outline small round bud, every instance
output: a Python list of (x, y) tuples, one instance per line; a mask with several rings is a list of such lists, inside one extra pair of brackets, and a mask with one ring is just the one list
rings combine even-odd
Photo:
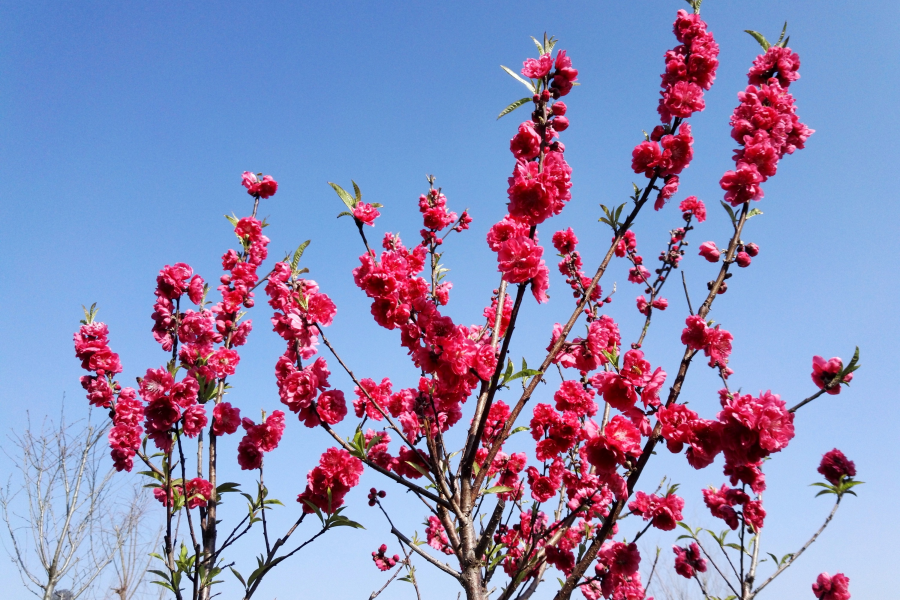
[(551, 108), (552, 113), (557, 116), (562, 116), (566, 114), (567, 108), (566, 103), (559, 101), (553, 104)]
[(743, 268), (748, 267), (751, 263), (751, 259), (750, 255), (746, 252), (739, 252), (736, 257), (735, 261), (739, 267)]
[(746, 251), (749, 256), (754, 257), (759, 253), (759, 246), (754, 243), (750, 243), (745, 246)]
[(551, 95), (550, 91), (546, 90), (544, 90), (541, 94), (541, 100), (545, 102), (549, 101)]

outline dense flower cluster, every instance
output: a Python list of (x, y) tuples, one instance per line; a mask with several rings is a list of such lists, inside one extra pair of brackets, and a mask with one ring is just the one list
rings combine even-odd
[(277, 447), (282, 437), (285, 426), (284, 412), (276, 410), (262, 422), (256, 425), (250, 418), (242, 418), (242, 426), (246, 433), (238, 445), (238, 462), (243, 470), (253, 470), (261, 467), (264, 452), (270, 452)]
[(649, 178), (661, 177), (664, 183), (656, 198), (655, 209), (659, 211), (678, 190), (680, 173), (690, 164), (693, 156), (693, 140), (690, 124), (681, 124), (683, 120), (706, 108), (703, 98), (704, 90), (709, 90), (714, 82), (718, 61), (719, 48), (705, 22), (698, 16), (680, 9), (673, 27), (675, 35), (680, 44), (665, 54), (665, 71), (662, 75), (662, 89), (658, 110), (663, 124), (656, 126), (646, 140), (635, 146), (632, 155), (632, 170)]
[(675, 529), (677, 522), (682, 520), (682, 510), (684, 506), (684, 499), (672, 493), (662, 497), (655, 495), (648, 495), (643, 492), (639, 491), (634, 495), (635, 499), (628, 504), (628, 508), (634, 514), (641, 517), (646, 521), (650, 521), (654, 527), (664, 531), (670, 531)]
[(734, 153), (735, 169), (727, 171), (720, 180), (720, 186), (725, 192), (725, 200), (737, 207), (750, 200), (760, 200), (764, 194), (760, 184), (776, 173), (779, 160), (786, 154), (792, 154), (795, 150), (804, 148), (806, 140), (815, 132), (800, 121), (796, 114), (795, 100), (787, 90), (791, 82), (799, 78), (799, 57), (788, 48), (781, 48), (776, 45), (771, 47), (756, 59), (748, 75), (750, 85), (742, 92), (738, 93), (739, 104), (731, 117), (732, 137), (742, 146)]
[(330, 448), (320, 458), (319, 463), (307, 476), (307, 486), (304, 492), (298, 496), (297, 501), (302, 503), (304, 513), (313, 513), (316, 507), (326, 513), (332, 513), (343, 505), (346, 494), (359, 483), (359, 479), (363, 469), (363, 464), (358, 458), (351, 456), (349, 452), (338, 448)]

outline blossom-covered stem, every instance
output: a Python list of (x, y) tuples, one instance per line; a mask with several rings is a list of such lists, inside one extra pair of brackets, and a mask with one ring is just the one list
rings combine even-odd
[[(618, 499), (612, 507), (608, 516), (581, 560), (575, 566), (560, 590), (555, 596), (555, 600), (568, 600), (577, 583), (596, 557), (600, 547), (612, 532), (612, 527), (628, 499)], [(717, 277), (710, 287), (709, 295), (698, 310), (700, 317), (706, 317), (719, 290), (726, 277), (730, 265), (734, 260), (739, 240), (749, 212), (749, 203), (744, 203), (740, 218), (736, 224), (734, 233), (729, 243), (725, 259)], [(629, 498), (660, 438), (662, 424), (658, 421), (643, 448), (635, 467), (629, 475), (627, 481), (627, 491)], [(696, 352), (687, 347), (665, 406), (671, 406), (678, 397), (692, 359)], [(512, 421), (517, 413), (513, 413), (510, 418)], [(489, 459), (494, 458), (489, 454)], [(508, 430), (504, 427), (504, 433)]]
[(830, 523), (837, 511), (841, 502), (842, 496), (838, 494), (835, 504), (830, 513), (822, 525), (805, 544), (782, 565), (765, 581), (748, 596), (748, 600), (751, 600), (770, 583), (792, 564), (802, 554), (811, 546)]
[[(619, 242), (630, 227), (649, 198), (651, 192), (659, 176), (659, 168), (656, 168), (639, 200), (618, 229), (608, 250), (591, 281), (590, 285), (561, 331), (560, 335), (540, 366), (537, 374), (532, 377), (516, 404), (488, 452), (485, 464), (489, 464), (493, 461), (509, 434), (515, 421), (553, 361), (562, 349), (569, 334), (590, 300), (590, 296), (604, 274), (614, 254)], [(488, 470), (481, 470), (471, 488), (478, 491)], [(673, 123), (673, 132), (677, 131), (682, 119), (676, 118)], [(571, 587), (564, 597), (568, 597), (571, 593)], [(498, 371), (503, 365), (498, 361)]]
[[(466, 442), (465, 452), (460, 463), (460, 471), (464, 489), (463, 496), (468, 496), (463, 501), (468, 506), (473, 506), (488, 469), (483, 469), (477, 474), (473, 483), (468, 488), (468, 483), (471, 479), (472, 472), (479, 441), (481, 439), (494, 396), (498, 388), (499, 380), (511, 340), (526, 287), (526, 282), (518, 285), (516, 296), (512, 309), (495, 370), (490, 382), (485, 387), (483, 384), (476, 411), (481, 417), (477, 420), (473, 420), (473, 428)], [(496, 441), (483, 464), (490, 465), (496, 455)], [(498, 303), (498, 312), (502, 309), (503, 305)]]

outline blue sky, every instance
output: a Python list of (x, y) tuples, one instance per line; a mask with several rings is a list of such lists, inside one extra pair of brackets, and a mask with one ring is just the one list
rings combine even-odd
[[(524, 94), (497, 65), (516, 67), (535, 51), (528, 35), (555, 34), (574, 60), (582, 85), (567, 98), (571, 128), (562, 135), (574, 173), (573, 202), (541, 231), (547, 243), (553, 230), (574, 226), (587, 264), (595, 265), (610, 236), (598, 223), (599, 203), (624, 203), (631, 190), (630, 151), (656, 120), (655, 109), (663, 52), (675, 44), (670, 25), (681, 2), (633, 3), (381, 3), (371, 2), (171, 3), (0, 3), (0, 156), (7, 179), (0, 204), (0, 237), (3, 241), (0, 394), (4, 426), (21, 429), (27, 416), (55, 412), (65, 392), (70, 416), (84, 408), (71, 341), (83, 304), (98, 303), (128, 380), (166, 360), (149, 334), (155, 276), (161, 266), (183, 260), (213, 282), (221, 269), (218, 258), (234, 242), (223, 213), (249, 214), (250, 204), (239, 183), (242, 170), (270, 172), (280, 183), (279, 194), (263, 203), (273, 258), (312, 238), (303, 261), (340, 309), (329, 336), (358, 373), (409, 387), (415, 375), (393, 335), (376, 327), (350, 275), (360, 253), (359, 241), (326, 181), (359, 182), (366, 200), (386, 205), (371, 237), (398, 230), (411, 244), (418, 232), (416, 201), (433, 172), (455, 210), (471, 209), (473, 229), (449, 241), (444, 262), (452, 269), (451, 316), (464, 323), (475, 323), (498, 278), (483, 234), (505, 211), (506, 178), (513, 167), (507, 144), (524, 112), (496, 121), (499, 110)], [(775, 37), (787, 19), (792, 47), (802, 56), (802, 78), (792, 88), (802, 120), (817, 131), (804, 150), (784, 160), (744, 238), (762, 247), (751, 267), (738, 272), (710, 315), (735, 335), (734, 384), (752, 392), (772, 389), (790, 402), (809, 395), (812, 355), (851, 357), (854, 345), (861, 346), (863, 368), (840, 396), (823, 398), (800, 412), (796, 440), (768, 466), (766, 549), (780, 555), (797, 548), (827, 513), (827, 499), (812, 500), (818, 456), (837, 445), (856, 461), (864, 485), (817, 544), (771, 589), (769, 597), (811, 597), (809, 587), (818, 571), (846, 572), (855, 598), (883, 598), (894, 589), (887, 565), (900, 531), (884, 503), (897, 498), (897, 389), (882, 378), (897, 369), (897, 286), (889, 255), (896, 247), (898, 211), (892, 176), (898, 159), (896, 96), (900, 47), (895, 34), (900, 6), (889, 1), (855, 5), (795, 1), (740, 3), (708, 0), (702, 11), (721, 47), (721, 66), (704, 113), (694, 118), (695, 155), (676, 200), (693, 193), (708, 202), (711, 218), (692, 234), (694, 243), (725, 240), (727, 223), (717, 182), (732, 161), (728, 119), (758, 47), (742, 30), (755, 29)], [(364, 504), (365, 489), (383, 482), (367, 474), (349, 510), (368, 530), (334, 534), (270, 580), (262, 597), (290, 598), (317, 592), (340, 598), (368, 594), (382, 583), (368, 556), (389, 535), (385, 524)], [(231, 399), (248, 411), (279, 407), (272, 369), (282, 344), (266, 325), (268, 314), (260, 302)], [(270, 459), (273, 495), (291, 501), (328, 440), (292, 421), (283, 444)], [(550, 305), (529, 304), (512, 353), (538, 362), (552, 324), (570, 309), (561, 277), (552, 276)], [(699, 487), (723, 482), (719, 465), (693, 473), (678, 456), (661, 455), (645, 478), (651, 487), (666, 472), (682, 483), (690, 521), (714, 525), (700, 502)], [(668, 289), (671, 309), (656, 318), (645, 348), (652, 363), (673, 373), (680, 355), (678, 336), (686, 309), (679, 290)], [(640, 325), (624, 263), (618, 262), (601, 284), (607, 290), (617, 280), (619, 292), (609, 310), (631, 339)], [(655, 257), (679, 215), (671, 208), (643, 215), (635, 229), (643, 256)], [(708, 416), (716, 410), (716, 381), (706, 369), (695, 368), (684, 394)], [(682, 264), (698, 297), (714, 268), (691, 254)], [(456, 598), (441, 576), (419, 568), (429, 598)], [(395, 494), (387, 499), (410, 529), (421, 528), (420, 515)], [(383, 597), (408, 598), (412, 592), (396, 583)], [(674, 535), (646, 541), (668, 548)], [(351, 392), (345, 377), (333, 381)]]

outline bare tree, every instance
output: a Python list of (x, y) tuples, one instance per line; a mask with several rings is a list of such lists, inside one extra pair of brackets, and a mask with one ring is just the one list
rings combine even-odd
[(163, 529), (161, 524), (149, 517), (149, 496), (146, 490), (140, 487), (134, 487), (124, 521), (118, 526), (126, 528), (129, 533), (125, 541), (119, 548), (112, 562), (113, 578), (105, 598), (112, 600), (135, 600), (154, 597), (162, 598), (166, 590), (158, 586), (155, 594), (147, 589), (150, 583), (146, 577), (152, 558), (151, 553), (160, 541)]
[(43, 421), (39, 430), (34, 430), (29, 419), (27, 428), (10, 436), (12, 447), (5, 452), (15, 465), (14, 473), (0, 492), (0, 506), (12, 548), (7, 548), (27, 589), (44, 600), (75, 600), (86, 593), (105, 569), (112, 563), (134, 533), (141, 520), (133, 514), (134, 504), (123, 507), (117, 500), (102, 441), (106, 436), (108, 421), (99, 425), (92, 423), (90, 412), (86, 420), (68, 424), (62, 411), (57, 425), (50, 418)]

